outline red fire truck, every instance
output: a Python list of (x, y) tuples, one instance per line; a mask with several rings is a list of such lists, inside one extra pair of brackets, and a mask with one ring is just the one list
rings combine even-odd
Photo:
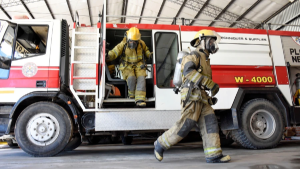
[[(221, 37), (219, 52), (211, 56), (211, 62), (213, 74), (213, 80), (220, 85), (220, 91), (216, 96), (219, 101), (213, 107), (219, 120), (220, 130), (225, 139), (231, 138), (246, 148), (259, 149), (276, 147), (283, 137), (294, 139), (298, 139), (297, 127), (300, 123), (300, 111), (297, 92), (300, 85), (296, 76), (299, 72), (300, 60), (300, 32), (275, 31), (260, 29), (235, 29), (198, 26), (138, 24), (112, 24), (106, 23), (106, 11), (103, 16), (96, 27), (79, 27), (76, 21), (73, 25), (72, 38), (72, 44), (69, 44), (69, 26), (65, 20), (24, 20), (0, 21), (0, 128), (1, 138), (17, 144), (27, 153), (33, 156), (52, 156), (66, 150), (71, 150), (81, 145), (81, 139), (85, 137), (91, 141), (106, 136), (122, 136), (123, 143), (128, 144), (132, 141), (132, 136), (143, 133), (150, 133), (161, 132), (171, 127), (180, 116), (180, 95), (174, 94), (173, 76), (178, 52), (183, 51), (189, 52), (193, 48), (188, 44), (198, 30), (205, 29), (215, 30)], [(127, 98), (127, 86), (116, 66), (117, 74), (110, 74), (105, 59), (105, 54), (123, 39), (125, 31), (132, 27), (140, 28), (143, 40), (153, 53), (153, 60), (147, 60), (148, 69), (146, 81), (147, 97), (147, 108), (136, 108), (133, 100)]]

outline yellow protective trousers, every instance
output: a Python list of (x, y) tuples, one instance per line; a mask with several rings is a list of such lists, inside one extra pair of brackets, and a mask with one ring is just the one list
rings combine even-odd
[(127, 65), (123, 70), (122, 68), (122, 73), (123, 79), (127, 81), (128, 91), (128, 96), (131, 97), (135, 97), (135, 101), (145, 101), (146, 99), (146, 78), (145, 80), (146, 74), (146, 69), (142, 69), (138, 66), (131, 64), (129, 65)]
[(181, 114), (181, 118), (167, 131), (162, 134), (158, 139), (159, 143), (165, 148), (163, 149), (168, 149), (183, 139), (189, 132), (193, 127), (200, 127), (200, 135), (202, 136), (204, 152), (206, 158), (216, 157), (222, 154), (222, 151), (220, 145), (220, 141), (218, 124), (216, 116), (215, 116), (213, 108), (208, 104), (206, 104), (200, 101), (189, 101), (184, 108), (182, 108)]

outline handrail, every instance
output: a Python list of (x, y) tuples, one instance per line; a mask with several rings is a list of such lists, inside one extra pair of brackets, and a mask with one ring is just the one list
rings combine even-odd
[(75, 14), (74, 18), (75, 18), (76, 25), (79, 26), (79, 15), (76, 9), (74, 16)]

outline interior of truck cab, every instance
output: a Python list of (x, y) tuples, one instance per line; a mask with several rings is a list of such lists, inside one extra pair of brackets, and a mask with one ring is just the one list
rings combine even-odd
[[(104, 108), (116, 107), (116, 101), (119, 107), (129, 107), (127, 108), (135, 107), (135, 99), (128, 99), (128, 90), (127, 83), (122, 77), (122, 72), (118, 69), (120, 62), (120, 56), (112, 62), (107, 62), (105, 68), (105, 80), (106, 84), (105, 89), (106, 93), (105, 94), (105, 99), (103, 105)], [(144, 56), (147, 67), (146, 74), (147, 74), (146, 81), (146, 97), (147, 107), (155, 107), (154, 90), (153, 66), (153, 60), (148, 59)], [(128, 29), (106, 29), (106, 54), (122, 41), (125, 35), (125, 34)], [(141, 38), (152, 53), (153, 50), (152, 39), (152, 30), (140, 30)], [(110, 74), (109, 67), (115, 67), (115, 72)]]
[(20, 59), (35, 56), (41, 55), (46, 53), (46, 47), (48, 32), (48, 26), (44, 25), (39, 26), (23, 25), (19, 25), (18, 28), (15, 50), (14, 59)]

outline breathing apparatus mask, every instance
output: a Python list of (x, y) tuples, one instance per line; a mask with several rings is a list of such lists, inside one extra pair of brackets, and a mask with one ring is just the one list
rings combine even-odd
[(219, 49), (218, 45), (215, 38), (210, 37), (210, 38), (204, 40), (205, 46), (204, 50), (205, 49), (209, 51), (208, 52), (212, 54), (216, 53)]
[(202, 49), (206, 49), (209, 53), (213, 54), (217, 52), (219, 48), (218, 46), (218, 42), (219, 42), (221, 38), (215, 31), (209, 30), (202, 30), (200, 31), (199, 31), (191, 42), (190, 41), (191, 46), (196, 47), (200, 45)]
[(131, 49), (135, 49), (137, 47), (138, 43), (138, 41), (131, 40), (128, 40), (127, 44), (128, 42), (128, 47)]

